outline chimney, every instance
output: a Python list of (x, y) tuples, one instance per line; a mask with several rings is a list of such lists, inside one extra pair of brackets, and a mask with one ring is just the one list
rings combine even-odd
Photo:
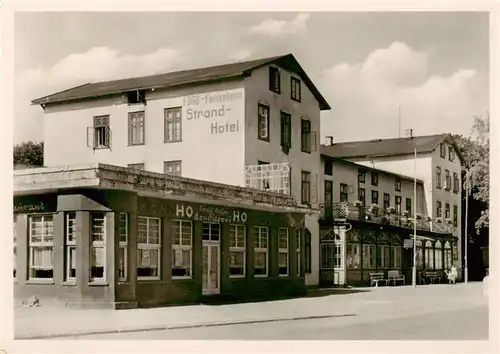
[(328, 146), (332, 146), (334, 141), (334, 140), (333, 136), (326, 136), (326, 141), (325, 145)]

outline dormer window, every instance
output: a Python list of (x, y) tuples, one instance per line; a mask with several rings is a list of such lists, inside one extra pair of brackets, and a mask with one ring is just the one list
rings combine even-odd
[(131, 91), (127, 92), (127, 101), (129, 105), (134, 104), (144, 104), (146, 103), (145, 94), (145, 90), (133, 90), (135, 91)]

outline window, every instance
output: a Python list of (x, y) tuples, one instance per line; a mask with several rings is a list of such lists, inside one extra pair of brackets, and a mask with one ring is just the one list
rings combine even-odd
[(401, 207), (402, 201), (402, 197), (400, 196), (395, 196), (395, 206), (397, 214), (400, 214), (402, 211)]
[(386, 211), (390, 206), (390, 194), (386, 193), (384, 193), (384, 203), (383, 207)]
[(378, 186), (378, 172), (372, 171), (371, 174), (371, 184), (374, 186)]
[(460, 186), (459, 187), (459, 183), (460, 185), (458, 175), (457, 173), (453, 173), (453, 192), (458, 194)]
[(416, 242), (417, 255), (416, 258), (416, 262), (417, 268), (421, 269), (422, 268), (424, 267), (423, 258), (423, 253), (422, 242), (418, 240)]
[(127, 275), (128, 259), (127, 255), (128, 247), (128, 213), (120, 213), (119, 216), (119, 263), (118, 272), (119, 280), (123, 281), (127, 281)]
[(359, 199), (364, 207), (366, 199), (365, 193), (365, 189), (363, 188), (359, 188), (358, 193)]
[(230, 277), (245, 277), (246, 259), (246, 240), (245, 225), (229, 225), (229, 241), (230, 263), (229, 267), (230, 273)]
[(287, 228), (279, 228), (278, 249), (278, 258), (279, 276), (288, 276), (289, 274), (289, 229)]
[(371, 193), (371, 203), (373, 204), (377, 204), (378, 206), (379, 200), (379, 192), (375, 190), (372, 190)]
[(164, 143), (175, 142), (182, 142), (182, 111), (180, 106), (175, 108), (168, 108), (164, 110)]
[(445, 217), (446, 219), (450, 219), (451, 215), (450, 217), (450, 205), (449, 203), (445, 203)]
[(327, 175), (332, 176), (333, 172), (333, 165), (332, 161), (327, 159), (326, 161), (325, 159), (324, 170), (325, 175)]
[(145, 164), (143, 163), (137, 163), (135, 164), (129, 164), (128, 163), (127, 168), (138, 170), (144, 171), (145, 169)]
[(455, 158), (455, 152), (454, 148), (450, 145), (448, 149), (449, 149), (449, 160), (450, 162), (454, 162)]
[(291, 99), (300, 102), (301, 100), (301, 82), (299, 79), (292, 77), (291, 78)]
[(104, 116), (99, 116), (93, 117), (93, 124), (92, 131), (93, 139), (88, 139), (88, 145), (90, 145), (95, 149), (101, 149), (110, 148), (111, 144), (110, 145), (111, 139), (111, 133), (109, 119), (109, 114)]
[(128, 114), (128, 146), (139, 145), (145, 145), (145, 119), (144, 110), (139, 112), (132, 112)]
[(280, 94), (281, 92), (280, 70), (276, 67), (271, 67), (273, 66), (269, 67), (269, 89), (273, 92)]
[(160, 275), (160, 263), (161, 256), (160, 252), (161, 248), (161, 241), (160, 218), (152, 217), (140, 217), (138, 219), (137, 246), (137, 275), (138, 279), (159, 279)]
[(310, 199), (311, 193), (311, 176), (310, 172), (302, 171), (301, 174), (301, 200), (302, 204), (309, 204), (311, 201), (311, 197)]
[(269, 107), (261, 104), (258, 104), (258, 139), (266, 141), (269, 141), (270, 137), (269, 135), (270, 117), (270, 111)]
[(358, 182), (362, 183), (366, 183), (365, 182), (366, 171), (361, 169), (358, 169)]
[(340, 202), (348, 202), (348, 185), (346, 184), (341, 183), (340, 186)]
[(368, 269), (374, 269), (376, 266), (376, 261), (375, 263), (376, 255), (376, 250), (375, 245), (369, 244), (364, 244), (363, 247), (363, 268)]
[(437, 218), (443, 217), (442, 216), (442, 206), (441, 201), (437, 201), (437, 207), (436, 214)]
[(135, 91), (131, 91), (127, 92), (127, 100), (129, 105), (132, 104), (137, 104), (141, 103), (145, 104), (146, 101), (145, 96), (145, 90), (133, 90)]
[(177, 176), (181, 176), (181, 171), (182, 161), (178, 160), (176, 161), (165, 161), (164, 164), (164, 174), (169, 174)]
[(268, 274), (268, 235), (269, 231), (268, 227), (259, 226), (255, 226), (254, 251), (255, 258), (254, 263), (254, 273), (256, 277), (266, 277)]
[(311, 241), (311, 235), (310, 230), (306, 228), (304, 232), (304, 249), (305, 253), (304, 258), (304, 263), (305, 273), (306, 273), (310, 274), (311, 272), (312, 256)]
[(53, 215), (31, 215), (29, 218), (29, 279), (40, 279), (53, 280), (53, 254), (54, 246), (53, 244), (54, 234)]
[(401, 191), (401, 180), (400, 178), (396, 178), (395, 183), (395, 190), (397, 191)]
[(446, 269), (450, 269), (452, 264), (452, 252), (450, 243), (447, 241), (446, 240), (444, 247), (444, 268)]
[(106, 231), (105, 213), (101, 212), (94, 212), (90, 214), (91, 224), (91, 238), (90, 261), (90, 282), (99, 281), (105, 281), (105, 269), (106, 257), (105, 253)]
[(459, 206), (455, 205), (453, 207), (453, 224), (456, 228), (458, 225), (458, 207)]
[(410, 198), (406, 198), (406, 210), (410, 216), (411, 214), (412, 216), (412, 199)]
[(72, 280), (76, 280), (76, 212), (69, 212), (65, 214), (65, 253), (64, 257), (65, 265), (65, 274), (64, 279), (65, 281)]
[(393, 246), (392, 248), (393, 252), (392, 263), (392, 268), (398, 269), (401, 268), (401, 246)]
[(445, 188), (448, 192), (451, 188), (451, 177), (450, 172), (449, 170), (445, 170)]
[(324, 199), (325, 207), (327, 208), (331, 208), (333, 205), (333, 182), (331, 181), (324, 181), (324, 194), (325, 192)]
[(347, 244), (347, 268), (355, 269), (359, 269), (361, 265), (361, 245), (359, 244)]
[(311, 127), (311, 121), (306, 119), (301, 119), (301, 151), (303, 152), (310, 153), (311, 151), (312, 142), (311, 138), (312, 134)]
[(425, 246), (425, 259), (426, 263), (425, 268), (428, 269), (434, 269), (434, 251), (432, 243), (430, 241), (426, 241)]
[(172, 271), (172, 278), (187, 277), (192, 277), (192, 236), (193, 230), (191, 221), (175, 220), (172, 223)]
[(441, 158), (446, 158), (446, 148), (445, 143), (441, 143), (440, 146), (440, 154)]
[(214, 241), (218, 242), (220, 241), (221, 231), (220, 224), (218, 223), (203, 223), (202, 226), (202, 239), (206, 241)]
[(387, 245), (381, 245), (379, 246), (380, 256), (380, 268), (385, 269), (390, 267), (389, 260), (389, 246)]
[(291, 115), (287, 113), (283, 112), (281, 112), (281, 145), (282, 147), (291, 148)]
[(343, 267), (343, 244), (337, 243), (335, 244), (334, 245), (334, 263), (333, 265), (334, 269), (342, 269)]
[(296, 229), (296, 256), (297, 276), (300, 277), (301, 275), (301, 229)]
[(436, 167), (436, 186), (437, 188), (441, 188), (441, 169), (438, 165), (438, 167)]

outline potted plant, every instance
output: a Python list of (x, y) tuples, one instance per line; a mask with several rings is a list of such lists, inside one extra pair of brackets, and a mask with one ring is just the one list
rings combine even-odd
[(362, 205), (362, 202), (360, 200), (356, 200), (354, 203), (354, 206), (359, 207), (363, 206)]
[(426, 216), (426, 220), (427, 222), (431, 222), (432, 220), (431, 216)]
[(416, 215), (416, 219), (419, 220), (423, 219), (422, 218), (422, 215), (417, 213)]
[(396, 210), (395, 209), (394, 207), (390, 206), (387, 208), (387, 213), (390, 214), (394, 214)]
[(453, 221), (449, 218), (446, 219), (446, 224), (448, 225), (452, 225), (453, 223)]
[(442, 223), (442, 218), (436, 218), (436, 222), (438, 223)]
[(385, 216), (382, 216), (381, 220), (382, 224), (387, 224), (389, 220), (387, 216), (383, 215)]
[(405, 209), (402, 213), (402, 216), (407, 217), (409, 216), (409, 212), (406, 210)]

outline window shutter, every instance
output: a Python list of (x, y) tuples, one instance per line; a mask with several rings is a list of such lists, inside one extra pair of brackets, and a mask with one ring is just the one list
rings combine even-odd
[(106, 130), (105, 141), (106, 146), (110, 148), (111, 147), (112, 133), (112, 132), (109, 126), (106, 126)]
[(311, 150), (313, 151), (317, 151), (317, 134), (314, 130), (312, 133), (311, 131)]
[(281, 141), (281, 145), (284, 146), (285, 144), (285, 118), (283, 114), (281, 114), (280, 123), (280, 129)]
[(93, 148), (95, 147), (94, 134), (94, 127), (92, 126), (88, 127), (87, 128), (87, 147), (91, 147)]
[(311, 180), (310, 189), (311, 187), (310, 193), (311, 203), (317, 203), (318, 201), (318, 176), (315, 172), (314, 174), (311, 174)]

